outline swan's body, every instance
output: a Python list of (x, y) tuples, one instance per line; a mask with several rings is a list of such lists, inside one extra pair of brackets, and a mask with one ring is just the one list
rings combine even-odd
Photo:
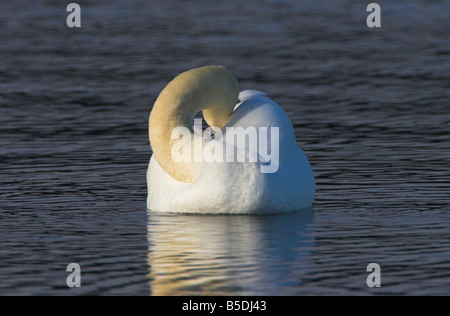
[[(148, 189), (147, 205), (150, 210), (168, 212), (197, 213), (278, 213), (295, 211), (310, 208), (315, 194), (315, 184), (313, 172), (306, 156), (297, 145), (292, 125), (288, 116), (277, 104), (258, 91), (246, 90), (239, 94), (240, 103), (236, 108), (232, 101), (237, 99), (233, 94), (237, 87), (230, 78), (231, 74), (224, 67), (210, 66), (192, 70), (182, 74), (186, 77), (177, 80), (173, 86), (169, 85), (165, 88), (156, 102), (150, 118), (150, 139), (154, 153), (150, 161), (147, 175)], [(206, 120), (211, 125), (220, 127), (226, 136), (227, 127), (241, 127), (245, 129), (249, 127), (278, 127), (280, 141), (274, 144), (279, 153), (278, 171), (271, 173), (261, 173), (261, 166), (267, 162), (210, 162), (174, 163), (168, 155), (171, 145), (171, 128), (182, 125), (192, 130), (192, 141), (202, 137), (194, 132), (192, 126), (193, 114), (202, 109)], [(175, 96), (178, 94), (190, 94), (189, 87), (184, 87), (185, 84), (202, 76), (206, 76), (206, 81), (199, 80), (194, 83), (194, 96)], [(214, 94), (220, 93), (222, 87), (229, 90), (226, 95), (218, 96), (221, 101), (212, 105), (196, 103), (215, 101)], [(171, 102), (183, 104), (174, 107), (176, 111), (170, 110), (174, 105), (157, 101), (169, 98)], [(212, 95), (200, 97), (201, 87), (207, 83), (205, 94), (213, 91)], [(214, 80), (216, 76), (221, 77), (215, 86)], [(214, 139), (201, 142), (206, 143), (218, 141)], [(175, 112), (188, 111), (186, 115)], [(193, 70), (195, 77), (189, 76)], [(187, 104), (194, 98), (195, 102)], [(170, 121), (164, 124), (161, 120)], [(268, 148), (272, 147), (269, 140)], [(224, 99), (231, 95), (228, 101)], [(164, 141), (160, 138), (165, 135)]]

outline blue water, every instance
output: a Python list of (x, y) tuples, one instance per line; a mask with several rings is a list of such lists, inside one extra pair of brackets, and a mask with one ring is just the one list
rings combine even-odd
[[(378, 1), (382, 9), (382, 28), (370, 30), (366, 25), (366, 4), (346, 1), (229, 1), (213, 4), (207, 0), (150, 2), (142, 0), (82, 1), (82, 29), (67, 29), (65, 6), (52, 0), (1, 2), (0, 9), (0, 295), (314, 295), (369, 295), (386, 294), (409, 295), (448, 295), (450, 291), (450, 119), (449, 104), (450, 43), (448, 39), (450, 5), (448, 1)], [(179, 72), (205, 64), (224, 64), (239, 80), (241, 89), (255, 89), (264, 91), (284, 108), (292, 120), (299, 144), (310, 159), (317, 180), (317, 193), (312, 211), (288, 215), (254, 216), (206, 216), (160, 214), (146, 211), (146, 169), (151, 154), (147, 133), (148, 116), (159, 91)], [(66, 266), (73, 261), (81, 266), (81, 288), (66, 287)], [(381, 288), (368, 288), (366, 266), (373, 261), (381, 266)]]

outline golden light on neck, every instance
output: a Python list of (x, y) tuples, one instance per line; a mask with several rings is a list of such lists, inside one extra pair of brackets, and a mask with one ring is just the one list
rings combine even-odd
[(237, 80), (224, 66), (206, 66), (187, 71), (174, 78), (162, 91), (154, 104), (149, 121), (149, 136), (153, 152), (158, 162), (165, 171), (178, 181), (185, 182), (194, 182), (198, 175), (194, 163), (180, 162), (173, 162), (171, 155), (171, 149), (176, 140), (171, 139), (172, 130), (177, 127), (187, 127), (193, 134), (192, 121), (196, 112), (203, 111), (204, 117), (208, 124), (221, 128), (224, 126), (232, 112), (238, 98), (239, 93)]

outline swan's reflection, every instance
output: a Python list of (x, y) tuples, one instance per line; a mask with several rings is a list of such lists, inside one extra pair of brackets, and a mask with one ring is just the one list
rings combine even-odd
[(149, 212), (148, 235), (149, 246), (148, 261), (150, 268), (150, 288), (152, 295), (286, 295), (294, 294), (306, 271), (308, 264), (308, 256), (314, 244), (313, 231), (313, 211), (304, 211), (296, 214), (265, 216), (172, 215)]

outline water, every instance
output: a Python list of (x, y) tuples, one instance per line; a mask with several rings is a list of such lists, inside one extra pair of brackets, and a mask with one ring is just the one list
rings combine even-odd
[[(65, 26), (65, 3), (42, 1), (2, 1), (0, 12), (0, 294), (91, 295), (246, 295), (351, 294), (448, 295), (450, 291), (450, 182), (449, 45), (448, 37), (450, 5), (448, 1), (378, 1), (382, 8), (382, 28), (370, 30), (365, 24), (367, 4), (350, 1), (227, 1), (212, 5), (207, 1), (172, 1), (116, 0), (101, 4), (96, 1), (78, 1), (82, 7), (82, 29), (70, 29)], [(317, 194), (312, 211), (288, 215), (264, 216), (191, 216), (147, 213), (145, 172), (150, 155), (147, 133), (148, 114), (158, 93), (171, 78), (182, 71), (205, 64), (224, 64), (239, 78), (241, 88), (265, 91), (285, 109), (293, 121), (298, 142), (309, 158), (316, 175)], [(81, 265), (82, 288), (66, 288), (66, 266), (73, 261)], [(366, 266), (373, 261), (382, 266), (382, 288), (368, 288)]]

